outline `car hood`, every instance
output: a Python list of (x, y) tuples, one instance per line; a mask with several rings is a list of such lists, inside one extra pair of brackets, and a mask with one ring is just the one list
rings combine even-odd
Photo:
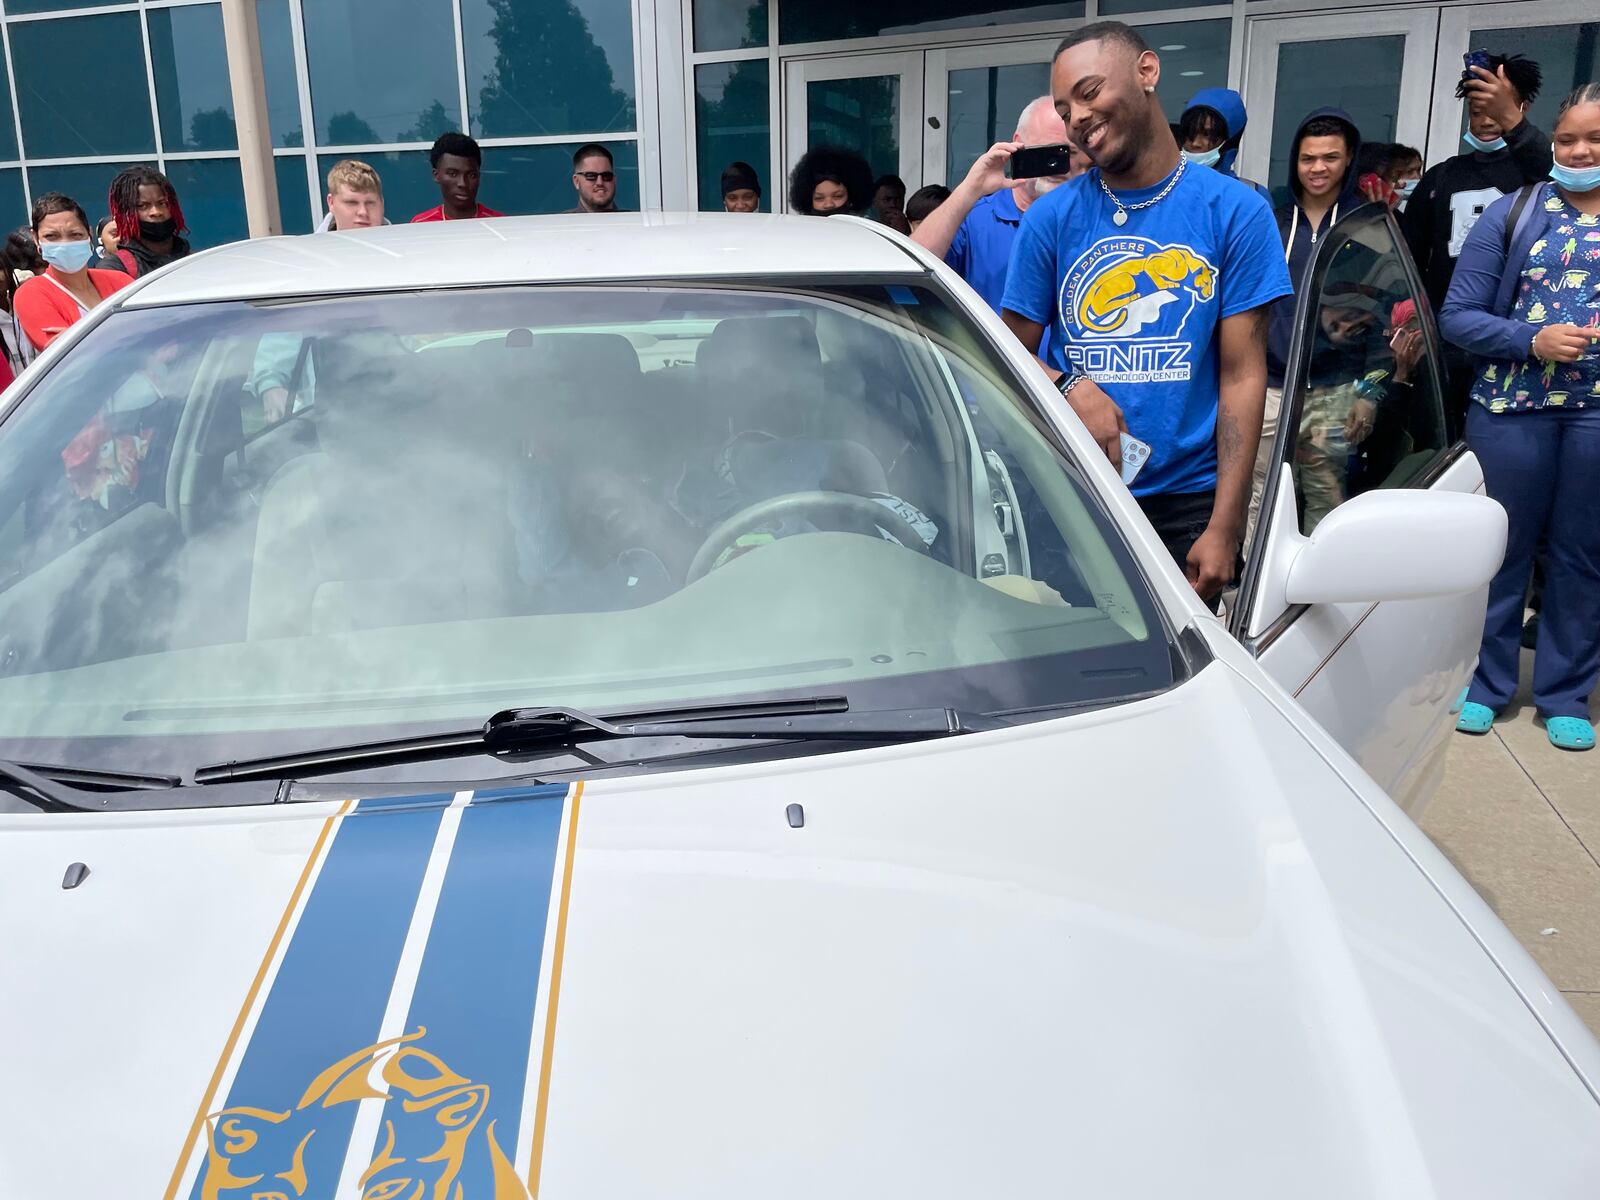
[(0, 824), (0, 1017), (7, 1031), (0, 1139), (9, 1195), (478, 1197), (761, 1196), (1434, 1197), (1589, 1197), (1600, 1171), (1600, 1111), (1572, 1067), (1443, 896), (1340, 774), (1254, 685), (1219, 662), (1171, 693), (1134, 705), (949, 741), (591, 784), (201, 812), (6, 817)]

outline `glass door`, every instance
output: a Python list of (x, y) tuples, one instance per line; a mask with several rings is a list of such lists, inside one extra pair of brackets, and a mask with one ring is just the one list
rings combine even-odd
[(1332, 104), (1348, 111), (1365, 140), (1422, 145), (1427, 135), (1439, 10), (1429, 7), (1405, 11), (1367, 11), (1327, 16), (1254, 18), (1250, 21), (1244, 94), (1250, 118), (1240, 157), (1240, 174), (1267, 184), (1278, 203), (1288, 198), (1290, 145), (1296, 128), (1309, 111)]
[(925, 177), (920, 183), (941, 183), (951, 187), (961, 180), (975, 159), (997, 141), (1011, 136), (1024, 106), (1049, 91), (1050, 63), (1060, 38), (1038, 40), (928, 51), (926, 58), (923, 145)]
[(1522, 54), (1541, 64), (1544, 83), (1526, 118), (1548, 136), (1561, 99), (1577, 87), (1600, 78), (1600, 11), (1591, 0), (1521, 0), (1515, 3), (1495, 3), (1445, 9), (1441, 19), (1434, 93), (1439, 101), (1433, 113), (1426, 160), (1432, 163), (1462, 152), (1461, 136), (1465, 129), (1465, 105), (1452, 99), (1463, 65), (1463, 55), (1476, 48), (1502, 55)]
[(875, 175), (898, 174), (913, 191), (922, 179), (923, 51), (902, 53), (854, 55), (819, 59), (794, 59), (784, 63), (784, 162), (786, 176), (809, 146), (836, 145), (862, 154)]

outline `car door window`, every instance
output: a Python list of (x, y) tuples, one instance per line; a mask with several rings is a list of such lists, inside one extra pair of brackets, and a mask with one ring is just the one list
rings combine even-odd
[(1392, 220), (1382, 208), (1372, 205), (1333, 227), (1318, 255), (1309, 281), (1311, 303), (1300, 328), (1298, 353), (1291, 354), (1295, 398), (1290, 451), (1298, 500), (1300, 531), (1308, 535), (1338, 505), (1367, 490), (1418, 485), (1447, 445), (1435, 337), (1425, 299)]

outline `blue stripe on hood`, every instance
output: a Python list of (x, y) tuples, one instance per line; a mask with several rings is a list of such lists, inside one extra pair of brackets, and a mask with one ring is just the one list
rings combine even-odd
[(1239, 93), (1229, 88), (1216, 87), (1203, 89), (1195, 94), (1184, 108), (1185, 113), (1194, 108), (1209, 108), (1221, 117), (1227, 130), (1227, 140), (1216, 168), (1227, 174), (1235, 175), (1234, 165), (1239, 149), (1238, 143), (1246, 128), (1248, 119), (1246, 108)]

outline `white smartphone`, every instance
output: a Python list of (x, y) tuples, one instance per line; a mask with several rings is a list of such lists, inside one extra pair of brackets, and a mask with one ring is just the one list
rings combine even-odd
[(1124, 432), (1120, 436), (1121, 460), (1121, 479), (1125, 485), (1131, 485), (1151, 455), (1152, 447)]

